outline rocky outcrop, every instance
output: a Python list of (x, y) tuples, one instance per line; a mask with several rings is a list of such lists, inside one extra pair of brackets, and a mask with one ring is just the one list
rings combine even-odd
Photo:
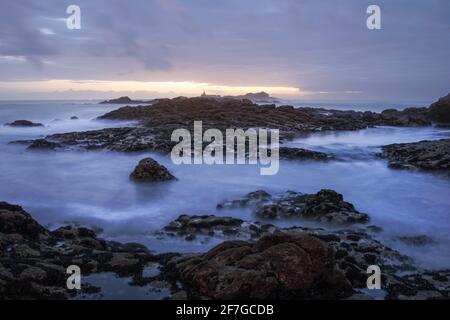
[(35, 123), (31, 121), (27, 120), (17, 120), (13, 122), (5, 124), (5, 125), (15, 127), (41, 127), (44, 125), (40, 123)]
[[(98, 119), (103, 119), (137, 121), (139, 127), (129, 128), (117, 128), (58, 134), (47, 136), (45, 140), (59, 143), (63, 146), (56, 150), (66, 150), (81, 149), (85, 150), (96, 149), (110, 150), (127, 152), (132, 151), (159, 151), (168, 153), (174, 144), (171, 140), (172, 132), (176, 129), (184, 128), (193, 132), (194, 121), (202, 121), (203, 130), (214, 128), (223, 132), (227, 129), (235, 129), (264, 128), (280, 130), (281, 140), (286, 140), (306, 132), (311, 132), (331, 130), (357, 130), (378, 125), (391, 125), (406, 126), (429, 125), (422, 116), (423, 110), (408, 109), (400, 112), (387, 111), (383, 113), (333, 110), (303, 107), (298, 109), (291, 106), (277, 106), (273, 104), (258, 105), (247, 99), (223, 98), (219, 99), (195, 98), (178, 97), (173, 99), (163, 99), (153, 100), (152, 105), (126, 106), (107, 113)], [(323, 155), (299, 152), (296, 156), (291, 152), (284, 154), (288, 158), (292, 157), (301, 158), (322, 158)]]
[[(99, 239), (94, 231), (81, 227), (66, 226), (52, 232), (39, 225), (32, 217), (19, 206), (0, 201), (0, 299), (66, 299), (76, 294), (75, 290), (68, 290), (66, 285), (67, 277), (66, 268), (71, 265), (76, 265), (80, 267), (83, 276), (100, 272), (113, 272), (120, 276), (140, 275), (146, 263), (154, 259), (146, 247), (138, 244), (123, 244)], [(84, 285), (82, 292), (90, 289)]]
[(390, 168), (409, 169), (414, 169), (434, 171), (440, 170), (449, 172), (450, 168), (450, 139), (441, 139), (443, 140), (427, 141), (423, 141), (412, 143), (391, 144), (382, 147), (382, 153), (378, 156), (388, 159)]
[(162, 231), (155, 234), (160, 235), (183, 237), (189, 241), (195, 240), (198, 236), (209, 237), (227, 237), (251, 239), (258, 238), (265, 233), (275, 231), (275, 226), (268, 224), (262, 224), (258, 222), (251, 222), (231, 217), (222, 217), (211, 215), (181, 215), (164, 227)]
[(333, 156), (325, 153), (321, 152), (314, 151), (301, 148), (281, 147), (279, 149), (279, 155), (280, 159), (295, 160), (311, 160), (324, 161), (333, 159)]
[(204, 254), (195, 256), (179, 257), (170, 260), (166, 267), (182, 282), (192, 296), (214, 299), (331, 299), (346, 297), (352, 292), (352, 288), (341, 272), (336, 269), (333, 250), (318, 239), (304, 235), (295, 236), (284, 233), (276, 233), (263, 237), (255, 243), (239, 241), (230, 241), (222, 243)]
[(108, 100), (106, 100), (99, 103), (100, 104), (140, 104), (147, 103), (150, 101), (133, 100), (128, 97), (128, 96), (125, 96), (114, 99)]
[(140, 127), (135, 128), (131, 127), (123, 128), (109, 128), (105, 129), (81, 132), (72, 132), (60, 134), (55, 134), (47, 136), (43, 139), (39, 139), (32, 141), (14, 141), (14, 143), (20, 143), (29, 144), (29, 149), (48, 149), (74, 151), (79, 150), (99, 150), (125, 152), (157, 151), (166, 153), (170, 152), (175, 144), (169, 140), (162, 138), (160, 134), (153, 129)]
[(143, 158), (138, 164), (130, 175), (130, 179), (137, 182), (153, 182), (174, 180), (176, 179), (167, 169), (167, 168), (160, 164), (152, 158)]
[(253, 192), (238, 200), (228, 201), (218, 204), (217, 209), (247, 207), (252, 207), (256, 215), (267, 219), (279, 218), (300, 217), (325, 223), (338, 224), (345, 224), (364, 223), (369, 221), (369, 216), (356, 210), (352, 204), (343, 200), (343, 196), (332, 190), (323, 189), (316, 194), (307, 194), (289, 191), (283, 194), (273, 196), (264, 191)]
[(434, 122), (439, 123), (450, 124), (450, 93), (446, 96), (441, 98), (436, 102), (432, 104), (429, 108), (429, 116)]

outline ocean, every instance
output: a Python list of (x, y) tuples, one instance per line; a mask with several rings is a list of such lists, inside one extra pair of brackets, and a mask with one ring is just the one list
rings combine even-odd
[[(249, 210), (216, 210), (217, 203), (241, 197), (249, 192), (261, 189), (274, 193), (290, 190), (313, 194), (323, 188), (333, 189), (340, 193), (360, 211), (369, 214), (372, 223), (385, 229), (377, 235), (380, 241), (414, 258), (419, 265), (425, 268), (450, 268), (450, 196), (450, 178), (445, 175), (389, 169), (385, 160), (374, 157), (381, 145), (430, 139), (450, 138), (450, 130), (435, 127), (413, 128), (381, 127), (349, 132), (325, 132), (306, 135), (288, 143), (287, 145), (334, 153), (340, 160), (323, 163), (316, 162), (280, 161), (280, 172), (274, 176), (260, 176), (258, 167), (253, 165), (187, 165), (177, 166), (172, 163), (170, 157), (155, 153), (124, 154), (111, 152), (63, 152), (27, 151), (25, 145), (9, 144), (13, 140), (35, 139), (53, 133), (90, 130), (129, 125), (131, 123), (93, 120), (98, 116), (121, 106), (118, 105), (100, 105), (93, 101), (2, 101), (0, 105), (0, 124), (20, 119), (25, 119), (43, 123), (45, 127), (17, 128), (0, 125), (0, 200), (20, 205), (42, 224), (50, 228), (72, 223), (103, 229), (101, 236), (111, 240), (141, 242), (156, 252), (179, 251), (205, 251), (221, 241), (214, 239), (206, 243), (198, 241), (189, 242), (173, 239), (159, 239), (152, 233), (182, 214), (206, 214), (229, 215), (248, 220), (256, 219)], [(139, 160), (149, 155), (168, 168), (179, 180), (172, 182), (147, 185), (136, 184), (129, 180), (129, 175)], [(399, 235), (430, 235), (435, 243), (425, 247), (408, 246), (396, 240)], [(294, 219), (271, 222), (280, 225), (291, 225), (315, 226), (311, 222)], [(353, 106), (334, 105), (334, 108), (352, 109)], [(329, 102), (325, 107), (333, 107), (333, 103)], [(79, 120), (69, 120), (74, 115)]]

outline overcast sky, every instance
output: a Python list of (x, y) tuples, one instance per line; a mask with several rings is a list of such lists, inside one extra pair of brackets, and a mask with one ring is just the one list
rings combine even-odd
[[(308, 99), (374, 100), (385, 101), (431, 101), (450, 92), (450, 0), (340, 0), (107, 0), (101, 1), (83, 0), (1, 0), (0, 5), (0, 99), (21, 98), (96, 98), (126, 93), (139, 97), (202, 93), (203, 88), (212, 93), (237, 93), (250, 90), (264, 89), (280, 96), (297, 96)], [(381, 6), (382, 30), (368, 30), (366, 26), (367, 8), (371, 3)], [(81, 9), (81, 30), (69, 30), (66, 26), (66, 7), (76, 3)]]

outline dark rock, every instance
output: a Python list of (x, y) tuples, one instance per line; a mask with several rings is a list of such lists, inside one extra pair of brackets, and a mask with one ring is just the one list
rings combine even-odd
[(253, 192), (240, 199), (231, 201), (225, 201), (217, 206), (218, 209), (245, 207), (253, 207), (255, 214), (264, 218), (270, 219), (284, 217), (301, 217), (327, 223), (338, 224), (345, 224), (364, 223), (370, 220), (368, 215), (357, 211), (352, 204), (344, 201), (342, 196), (334, 191), (324, 189), (315, 194), (306, 194), (289, 191), (284, 194), (275, 196), (271, 196), (266, 193), (257, 193), (265, 196), (256, 199)]
[(17, 120), (11, 123), (10, 123), (5, 124), (9, 126), (22, 127), (40, 127), (44, 125), (40, 123), (35, 123), (31, 121), (27, 120)]
[(389, 159), (389, 166), (393, 168), (403, 169), (438, 170), (448, 171), (450, 168), (450, 139), (441, 139), (443, 140), (427, 141), (423, 141), (412, 143), (391, 144), (382, 147), (382, 152), (380, 157)]
[(280, 147), (279, 149), (279, 153), (280, 159), (297, 160), (318, 160), (320, 161), (329, 160), (333, 158), (332, 156), (325, 153), (314, 151), (309, 150), (300, 148), (296, 148)]
[(70, 119), (73, 120), (77, 120), (80, 119), (76, 116), (71, 116)]
[[(19, 206), (0, 201), (0, 300), (7, 299), (66, 299), (73, 296), (78, 292), (66, 288), (67, 275), (66, 268), (70, 265), (78, 265), (84, 277), (92, 273), (105, 272), (113, 272), (120, 276), (127, 276), (141, 274), (145, 265), (154, 258), (145, 246), (133, 244), (123, 244), (99, 239), (93, 231), (86, 228), (69, 226), (60, 228), (52, 232), (47, 230), (36, 222), (32, 217)], [(87, 288), (83, 286), (81, 293)]]
[(139, 182), (147, 182), (166, 181), (173, 180), (177, 179), (167, 170), (167, 168), (160, 164), (152, 158), (143, 158), (139, 163), (134, 170), (130, 175), (130, 179)]
[[(114, 99), (108, 100), (106, 100), (99, 103), (100, 104), (137, 104), (146, 103), (146, 101), (134, 100), (130, 99), (128, 96), (125, 96)], [(148, 104), (148, 101), (147, 102)]]
[(333, 250), (318, 239), (304, 235), (296, 236), (283, 233), (276, 233), (264, 237), (255, 243), (239, 241), (231, 241), (222, 243), (204, 254), (188, 258), (175, 258), (170, 260), (167, 267), (177, 276), (191, 296), (205, 297), (213, 299), (267, 299), (271, 298), (280, 299), (296, 299), (301, 298), (305, 299), (342, 298), (350, 295), (352, 291), (350, 286), (343, 275), (335, 267)]
[(49, 141), (44, 139), (39, 139), (32, 141), (32, 142), (28, 147), (27, 149), (33, 149), (50, 150), (54, 150), (58, 148), (62, 147), (61, 144), (54, 142)]
[(446, 96), (441, 98), (436, 102), (432, 104), (429, 108), (429, 116), (434, 122), (439, 123), (444, 123), (449, 124), (450, 122), (450, 93)]
[(228, 237), (252, 239), (253, 238), (258, 238), (265, 233), (272, 232), (275, 228), (274, 226), (267, 224), (264, 225), (258, 222), (250, 222), (231, 217), (222, 217), (211, 215), (181, 215), (176, 219), (163, 228), (163, 232), (157, 232), (158, 235), (164, 234), (169, 235), (173, 235), (182, 237), (187, 235), (188, 239), (185, 240), (194, 240), (197, 235), (208, 237)]
[(415, 236), (401, 236), (396, 239), (406, 244), (414, 246), (423, 246), (431, 244), (435, 243), (434, 242), (432, 238), (426, 235), (419, 235)]

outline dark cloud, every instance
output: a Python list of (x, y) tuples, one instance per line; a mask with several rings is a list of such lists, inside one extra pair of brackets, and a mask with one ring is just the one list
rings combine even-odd
[[(296, 86), (311, 92), (336, 92), (332, 97), (346, 97), (343, 91), (361, 91), (358, 97), (370, 99), (430, 99), (448, 92), (450, 83), (449, 61), (450, 1), (446, 0), (344, 0), (340, 1), (330, 0), (232, 0), (222, 1), (200, 0), (107, 0), (35, 1), (17, 0), (8, 2), (2, 1), (0, 7), (0, 56), (24, 56), (29, 63), (2, 63), (1, 68), (9, 72), (0, 75), (2, 80), (34, 78), (89, 79), (167, 81), (189, 81), (212, 82), (228, 85), (259, 85)], [(74, 2), (82, 9), (82, 30), (67, 30), (64, 20), (66, 7)], [(366, 27), (366, 7), (374, 2), (382, 8), (382, 31), (369, 31)], [(54, 31), (55, 35), (41, 33), (42, 27)]]

